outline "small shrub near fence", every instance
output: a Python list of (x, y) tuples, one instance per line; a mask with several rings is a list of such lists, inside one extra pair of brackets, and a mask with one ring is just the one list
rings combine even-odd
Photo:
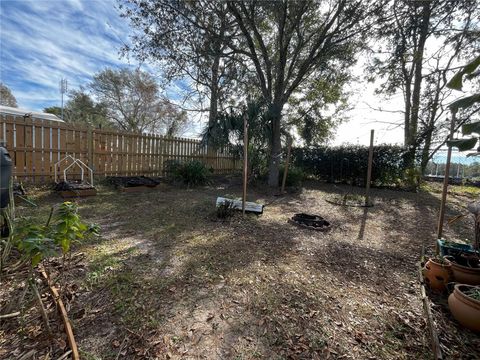
[[(325, 146), (297, 148), (292, 149), (293, 161), (294, 165), (302, 169), (308, 175), (331, 182), (340, 182), (349, 183), (360, 186), (365, 186), (367, 171), (369, 146), (349, 145), (347, 146), (329, 147)], [(374, 152), (372, 172), (372, 183), (376, 186), (398, 186), (404, 181), (406, 169), (404, 158), (405, 148), (398, 146), (384, 145), (374, 146)]]
[(167, 163), (166, 169), (167, 177), (176, 182), (180, 182), (188, 186), (193, 186), (204, 185), (208, 183), (210, 176), (213, 172), (213, 168), (209, 168), (203, 163), (197, 160), (191, 160), (183, 162), (175, 161), (171, 161)]

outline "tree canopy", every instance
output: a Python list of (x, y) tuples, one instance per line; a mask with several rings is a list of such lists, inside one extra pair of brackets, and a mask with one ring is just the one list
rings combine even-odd
[[(106, 69), (96, 74), (89, 86), (92, 92), (105, 110), (106, 117), (115, 126), (126, 131), (141, 132), (160, 132), (173, 135), (184, 130), (188, 119), (186, 113), (180, 110), (169, 101), (160, 95), (158, 84), (152, 75), (139, 69), (135, 70), (125, 68), (117, 70)], [(79, 97), (78, 101), (83, 100)]]
[(14, 107), (18, 107), (16, 98), (15, 97), (12, 93), (10, 89), (5, 84), (1, 83), (0, 84), (0, 105)]
[[(121, 2), (126, 10), (124, 16), (129, 17), (136, 30), (143, 30), (143, 34), (137, 32), (134, 38), (136, 46), (132, 50), (141, 56), (165, 59), (173, 59), (177, 69), (197, 75), (190, 77), (195, 80), (201, 69), (214, 69), (216, 59), (220, 65), (234, 64), (234, 68), (227, 66), (221, 74), (225, 80), (219, 80), (220, 87), (226, 84), (235, 91), (225, 92), (225, 103), (237, 106), (248, 98), (259, 99), (267, 104), (269, 114), (263, 118), (269, 125), (270, 133), (268, 146), (270, 150), (269, 183), (275, 186), (278, 182), (278, 168), (281, 151), (281, 129), (288, 121), (284, 108), (289, 102), (297, 109), (296, 120), (289, 123), (303, 129), (303, 123), (314, 119), (320, 123), (328, 117), (313, 116), (312, 107), (319, 111), (340, 101), (341, 96), (327, 100), (325, 95), (331, 93), (330, 88), (335, 88), (340, 95), (356, 55), (361, 48), (373, 14), (381, 9), (383, 2), (310, 0), (306, 1), (232, 1), (220, 2), (198, 1), (180, 1), (126, 0)], [(214, 73), (209, 70), (205, 84), (213, 79)], [(202, 66), (191, 59), (201, 59), (206, 62)], [(217, 101), (210, 101), (210, 109), (217, 106)], [(196, 43), (197, 47), (187, 43), (190, 39)], [(210, 100), (219, 100), (214, 95)]]

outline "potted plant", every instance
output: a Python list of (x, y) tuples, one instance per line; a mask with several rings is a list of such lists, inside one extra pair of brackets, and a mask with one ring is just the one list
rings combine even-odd
[(446, 291), (447, 285), (450, 281), (452, 276), (452, 264), (442, 256), (435, 256), (427, 261), (422, 271), (426, 283), (433, 291)]
[(467, 244), (459, 243), (443, 239), (438, 239), (437, 242), (441, 257), (442, 256), (456, 256), (465, 253), (473, 254), (475, 252), (472, 245), (471, 244)]
[(473, 286), (462, 284), (456, 284), (453, 293), (448, 297), (448, 302), (450, 310), (455, 319), (464, 326), (476, 332), (480, 332), (480, 286)]
[(479, 254), (480, 240), (480, 202), (476, 202), (468, 205), (467, 208), (474, 218), (475, 227), (475, 235), (472, 252), (458, 252), (445, 257), (451, 264), (454, 280), (459, 283), (474, 285), (480, 285), (480, 258)]

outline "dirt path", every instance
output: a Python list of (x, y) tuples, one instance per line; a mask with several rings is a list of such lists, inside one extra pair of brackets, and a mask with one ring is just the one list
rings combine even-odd
[[(422, 244), (432, 249), (434, 239), (438, 198), (427, 193), (417, 194), (374, 190), (375, 206), (369, 209), (338, 206), (325, 202), (328, 193), (346, 191), (339, 186), (308, 186), (299, 194), (282, 197), (264, 196), (262, 189), (251, 192), (251, 199), (268, 203), (262, 216), (235, 217), (226, 221), (218, 221), (213, 213), (216, 195), (240, 195), (240, 187), (192, 190), (170, 188), (145, 194), (123, 194), (119, 196), (103, 191), (95, 198), (81, 202), (81, 212), (88, 220), (100, 223), (103, 228), (103, 239), (79, 248), (85, 255), (84, 267), (70, 274), (70, 282), (77, 284), (78, 291), (70, 304), (79, 345), (85, 359), (150, 359), (158, 358), (213, 359), (286, 359), (430, 359), (429, 341), (424, 322), (417, 281), (417, 265)], [(465, 336), (439, 307), (435, 311), (444, 328), (440, 330), (447, 358), (464, 359), (479, 357), (480, 341), (473, 335)], [(286, 220), (296, 212), (317, 213), (332, 222), (333, 228), (328, 234), (292, 226)], [(463, 226), (446, 230), (449, 238), (463, 236), (466, 231)], [(448, 216), (459, 212), (458, 204), (450, 206)]]

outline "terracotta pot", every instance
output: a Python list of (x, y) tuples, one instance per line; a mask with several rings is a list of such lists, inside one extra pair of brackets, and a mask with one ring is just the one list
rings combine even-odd
[(435, 261), (434, 259), (429, 259), (425, 265), (423, 269), (423, 275), (425, 279), (426, 284), (433, 290), (442, 291), (446, 290), (446, 286), (449, 282), (451, 277), (451, 272), (452, 264), (448, 262), (443, 264)]
[(480, 268), (474, 268), (460, 265), (454, 262), (451, 262), (454, 281), (463, 284), (476, 285), (480, 285)]
[(454, 292), (449, 296), (448, 301), (449, 307), (452, 314), (457, 321), (464, 326), (476, 332), (480, 332), (480, 301), (467, 296), (467, 295), (463, 292), (469, 288), (473, 288), (473, 286), (462, 284), (457, 284), (454, 288)]

